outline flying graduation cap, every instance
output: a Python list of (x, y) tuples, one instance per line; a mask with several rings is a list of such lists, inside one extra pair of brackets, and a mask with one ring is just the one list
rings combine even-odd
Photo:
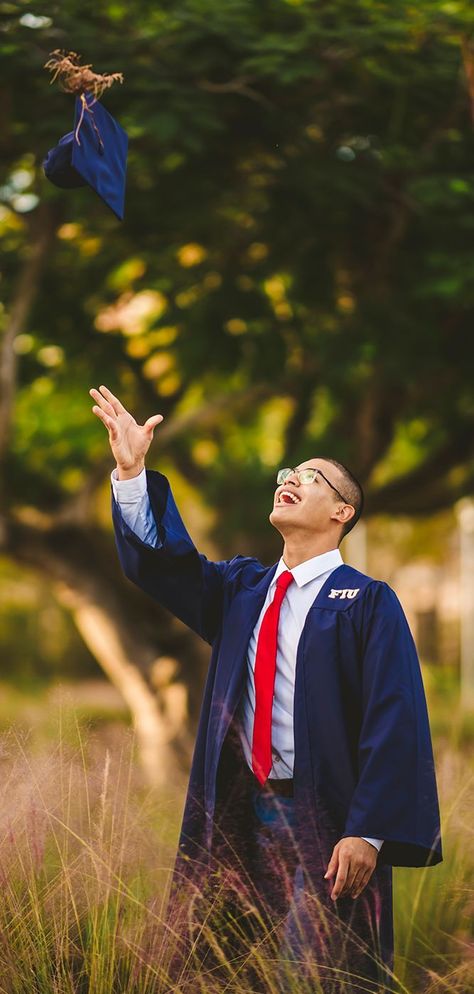
[(67, 53), (58, 50), (52, 53), (45, 67), (53, 73), (52, 83), (60, 76), (64, 91), (75, 94), (75, 109), (74, 130), (63, 136), (55, 147), (49, 151), (43, 162), (43, 167), (47, 178), (57, 186), (63, 188), (72, 188), (90, 185), (121, 221), (124, 215), (125, 183), (128, 137), (124, 130), (100, 102), (100, 96), (116, 81), (123, 82), (122, 73), (98, 74), (92, 71), (92, 65), (80, 66), (80, 56), (73, 52)]

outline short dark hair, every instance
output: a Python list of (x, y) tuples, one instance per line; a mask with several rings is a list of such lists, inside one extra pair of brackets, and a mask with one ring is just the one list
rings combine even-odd
[(341, 536), (341, 541), (354, 527), (361, 516), (364, 504), (364, 493), (361, 484), (349, 469), (345, 465), (334, 459), (323, 457), (325, 461), (331, 464), (337, 468), (343, 477), (343, 485), (341, 485), (341, 491), (349, 504), (354, 507), (355, 513), (351, 519), (343, 526)]

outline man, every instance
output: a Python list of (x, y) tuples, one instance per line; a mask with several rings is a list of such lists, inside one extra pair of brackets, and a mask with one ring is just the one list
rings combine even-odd
[(211, 644), (213, 649), (203, 701), (173, 881), (174, 908), (183, 894), (188, 921), (200, 914), (196, 895), (210, 895), (210, 883), (219, 888), (222, 927), (229, 951), (237, 957), (251, 941), (258, 941), (260, 925), (277, 931), (282, 957), (298, 961), (302, 976), (316, 966), (324, 993), (388, 990), (393, 962), (392, 865), (429, 866), (442, 861), (435, 772), (423, 686), (415, 647), (400, 605), (392, 589), (344, 564), (337, 546), (361, 515), (363, 497), (360, 486), (348, 469), (333, 460), (314, 458), (279, 473), (270, 520), (285, 541), (281, 560), (268, 569), (249, 556), (213, 563), (197, 552), (181, 520), (165, 476), (145, 469), (145, 457), (161, 415), (155, 415), (140, 427), (106, 386), (89, 391), (96, 403), (92, 410), (106, 426), (117, 467), (112, 474), (113, 514), (119, 555), (126, 575)]

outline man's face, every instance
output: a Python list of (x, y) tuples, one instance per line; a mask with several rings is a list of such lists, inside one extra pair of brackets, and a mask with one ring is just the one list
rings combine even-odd
[[(274, 496), (274, 505), (269, 517), (270, 521), (283, 536), (294, 529), (308, 529), (323, 532), (334, 526), (335, 522), (333, 515), (345, 504), (321, 476), (317, 475), (311, 484), (301, 484), (294, 472), (284, 484), (276, 488)], [(344, 492), (344, 482), (341, 472), (334, 466), (321, 458), (314, 458), (301, 463), (296, 469), (313, 468), (320, 469), (337, 490)]]

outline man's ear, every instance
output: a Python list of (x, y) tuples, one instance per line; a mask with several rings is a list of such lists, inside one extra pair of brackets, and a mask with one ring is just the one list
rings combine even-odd
[(354, 516), (356, 512), (354, 507), (347, 504), (343, 504), (336, 507), (334, 511), (331, 515), (331, 519), (335, 520), (344, 525), (348, 523)]

